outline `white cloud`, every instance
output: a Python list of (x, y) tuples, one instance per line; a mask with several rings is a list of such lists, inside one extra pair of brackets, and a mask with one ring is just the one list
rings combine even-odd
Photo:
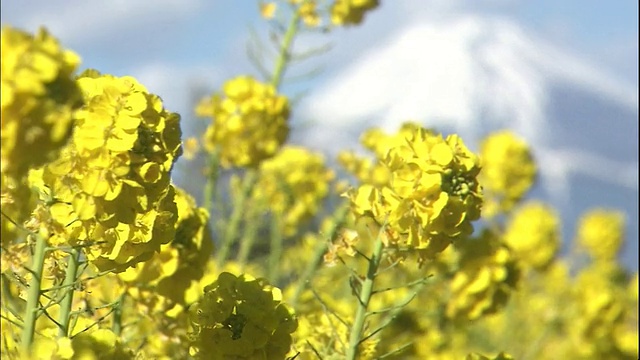
[(173, 21), (194, 14), (203, 4), (203, 0), (125, 0), (95, 1), (69, 0), (62, 2), (41, 1), (31, 1), (29, 5), (9, 4), (3, 10), (10, 14), (10, 18), (3, 17), (3, 22), (8, 21), (10, 24), (33, 31), (43, 24), (59, 38), (71, 44), (77, 44), (111, 36), (115, 33), (120, 34), (130, 31), (151, 31), (160, 24), (166, 21)]

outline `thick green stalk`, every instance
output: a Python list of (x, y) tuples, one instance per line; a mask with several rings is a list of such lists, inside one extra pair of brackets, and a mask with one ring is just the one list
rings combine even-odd
[(226, 260), (233, 245), (237, 237), (247, 200), (249, 199), (253, 188), (257, 179), (257, 174), (256, 170), (251, 169), (245, 174), (241, 188), (235, 203), (234, 202), (232, 212), (228, 222), (225, 227), (223, 239), (220, 250), (217, 252), (216, 262), (219, 268), (221, 268)]
[(65, 294), (60, 303), (60, 311), (58, 321), (60, 325), (58, 333), (58, 337), (67, 337), (69, 334), (70, 314), (72, 305), (79, 262), (79, 251), (72, 247), (67, 262), (67, 266), (65, 278), (63, 284), (63, 290)]
[(250, 254), (256, 239), (259, 228), (260, 221), (259, 220), (259, 214), (256, 213), (259, 206), (253, 206), (248, 209), (249, 214), (247, 219), (248, 223), (245, 231), (242, 238), (238, 255), (236, 259), (241, 269), (244, 269), (244, 267), (247, 263)]
[(114, 313), (112, 327), (112, 331), (118, 336), (120, 336), (122, 329), (122, 319), (124, 304), (126, 296), (126, 293), (122, 293), (119, 297), (114, 307)]
[(295, 11), (290, 21), (282, 43), (280, 49), (274, 72), (271, 80), (271, 84), (274, 88), (278, 89), (281, 83), (287, 66), (291, 57), (291, 49), (296, 33), (297, 35), (300, 19), (300, 15), (298, 11)]
[(215, 198), (215, 191), (217, 183), (219, 176), (219, 163), (217, 154), (215, 152), (210, 154), (210, 156), (207, 162), (207, 177), (204, 189), (203, 199), (203, 207), (212, 214), (212, 208)]
[(272, 284), (278, 284), (279, 268), (282, 254), (283, 244), (282, 228), (283, 226), (282, 215), (273, 213), (273, 220), (271, 225), (270, 240), (270, 247), (268, 269), (267, 276)]
[(41, 293), (41, 281), (44, 264), (45, 252), (47, 245), (47, 240), (40, 236), (37, 236), (32, 264), (30, 269), (32, 277), (29, 286), (27, 297), (27, 304), (24, 319), (24, 326), (21, 338), (21, 345), (24, 351), (29, 352), (34, 337), (35, 329), (35, 324), (37, 319), (39, 307), (39, 300)]
[(355, 360), (358, 353), (358, 348), (360, 344), (368, 307), (372, 294), (375, 277), (382, 257), (383, 247), (382, 236), (379, 234), (374, 245), (373, 255), (370, 258), (367, 274), (359, 294), (357, 294), (359, 299), (358, 303), (358, 307), (351, 330), (346, 360)]

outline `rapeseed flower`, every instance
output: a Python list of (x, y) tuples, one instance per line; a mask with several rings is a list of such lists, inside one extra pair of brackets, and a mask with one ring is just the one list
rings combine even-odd
[(482, 170), (479, 176), (483, 187), (485, 202), (483, 206), (483, 216), (492, 217), (499, 213), (510, 211), (522, 198), (534, 183), (536, 175), (536, 167), (529, 147), (525, 142), (510, 131), (501, 131), (492, 134), (484, 139), (481, 145), (480, 156), (482, 163)]
[(504, 241), (513, 251), (521, 263), (529, 267), (540, 270), (544, 269), (555, 257), (559, 247), (560, 241), (560, 221), (555, 211), (548, 206), (540, 202), (534, 201), (525, 204), (515, 211), (507, 225), (504, 236)]
[(624, 226), (625, 218), (623, 213), (604, 209), (595, 209), (584, 214), (579, 221), (577, 237), (578, 244), (587, 251), (590, 256), (597, 261), (609, 261), (614, 260), (620, 250), (624, 240)]
[(284, 303), (279, 289), (271, 286), (263, 279), (256, 279), (248, 275), (236, 276), (227, 272), (222, 272), (216, 281), (206, 287), (200, 301), (191, 306), (192, 344), (196, 358), (203, 359), (282, 359), (289, 352), (292, 341), (291, 334), (297, 329), (297, 322), (293, 310)]
[(461, 254), (457, 271), (454, 274), (450, 285), (451, 291), (451, 298), (447, 303), (447, 315), (452, 318), (476, 319), (485, 314), (494, 313), (505, 306), (519, 279), (519, 273), (515, 261), (509, 249), (500, 243), (498, 238), (485, 230), (479, 238), (463, 242), (459, 246)]
[[(29, 184), (38, 190), (42, 201), (50, 203), (49, 214), (33, 214), (39, 216), (34, 222), (40, 224), (51, 235), (48, 240), (51, 245), (92, 245), (86, 251), (87, 259), (101, 270), (122, 271), (138, 262), (146, 260), (164, 244), (170, 241), (175, 234), (176, 206), (173, 199), (175, 191), (170, 184), (170, 172), (181, 151), (179, 116), (165, 111), (159, 98), (151, 94), (133, 78), (101, 75), (95, 71), (87, 71), (77, 81), (83, 93), (86, 105), (74, 113), (75, 129), (72, 141), (63, 150), (59, 159), (32, 173)], [(94, 238), (100, 244), (93, 244)]]
[(335, 176), (334, 172), (325, 166), (323, 156), (312, 153), (302, 147), (292, 146), (285, 146), (276, 156), (261, 163), (259, 170), (259, 178), (254, 189), (253, 196), (257, 204), (264, 204), (271, 212), (276, 213), (279, 219), (285, 236), (292, 236), (303, 223), (311, 218), (321, 209), (322, 201), (329, 193), (329, 183)]
[(334, 25), (343, 26), (357, 25), (362, 22), (365, 14), (379, 6), (379, 0), (335, 0), (331, 8), (331, 20)]
[(83, 103), (79, 86), (74, 82), (73, 75), (80, 62), (79, 57), (73, 52), (63, 49), (55, 38), (42, 28), (34, 35), (9, 27), (3, 27), (1, 34), (2, 61), (1, 70), (1, 93), (2, 145), (0, 167), (2, 174), (18, 179), (22, 178), (30, 168), (40, 166), (47, 162), (56, 158), (59, 150), (68, 140), (73, 122), (72, 111)]
[(482, 198), (476, 177), (480, 169), (478, 158), (468, 150), (460, 138), (453, 134), (444, 139), (423, 128), (412, 128), (410, 135), (404, 139), (404, 144), (390, 148), (381, 161), (391, 174), (388, 184), (380, 187), (364, 184), (348, 193), (354, 215), (370, 217), (381, 226), (386, 224), (384, 241), (387, 246), (412, 249), (417, 251), (421, 259), (431, 258), (443, 250), (453, 241), (471, 235), (473, 228), (470, 222), (479, 218)]
[(223, 87), (223, 92), (204, 99), (200, 103), (196, 109), (196, 115), (203, 117), (211, 117), (213, 121), (204, 134), (203, 145), (207, 151), (217, 154), (223, 167), (255, 167), (262, 161), (275, 155), (287, 138), (289, 133), (288, 119), (289, 115), (289, 104), (287, 98), (276, 93), (276, 89), (271, 85), (262, 83), (249, 76), (240, 76), (226, 82)]

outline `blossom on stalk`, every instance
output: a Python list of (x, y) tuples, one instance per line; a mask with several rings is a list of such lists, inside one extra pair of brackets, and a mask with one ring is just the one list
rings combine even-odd
[(167, 112), (158, 96), (151, 94), (132, 77), (114, 77), (87, 70), (77, 81), (83, 93), (86, 105), (75, 113), (75, 129), (72, 140), (63, 150), (59, 159), (38, 170), (33, 170), (30, 176), (30, 185), (38, 190), (41, 200), (49, 204), (48, 213), (34, 213), (32, 223), (40, 226), (47, 235), (50, 245), (93, 245), (87, 248), (87, 259), (101, 270), (122, 271), (138, 262), (148, 260), (155, 251), (174, 237), (176, 219), (175, 190), (170, 184), (170, 172), (181, 151), (179, 115)]
[(185, 293), (190, 286), (192, 281), (200, 280), (204, 274), (207, 263), (213, 250), (213, 242), (208, 224), (209, 214), (206, 209), (197, 207), (195, 199), (180, 188), (176, 188), (175, 202), (177, 206), (178, 219), (175, 225), (175, 238), (170, 242), (161, 246), (159, 251), (150, 259), (117, 275), (130, 286), (152, 287), (157, 294), (167, 297), (176, 303), (185, 304)]
[(192, 346), (197, 359), (283, 359), (290, 349), (292, 342), (291, 334), (297, 329), (297, 322), (293, 310), (282, 302), (282, 296), (279, 289), (269, 285), (264, 279), (256, 279), (248, 275), (237, 276), (223, 271), (216, 281), (205, 288), (203, 297), (190, 308), (192, 328)]
[(289, 115), (289, 104), (286, 97), (278, 94), (273, 86), (262, 83), (249, 76), (240, 76), (225, 82), (222, 94), (216, 94), (202, 100), (196, 109), (196, 115), (203, 117), (211, 117), (213, 121), (204, 135), (203, 144), (206, 150), (212, 153), (216, 153), (220, 160), (221, 165), (225, 167), (255, 167), (262, 161), (275, 155), (287, 138), (289, 133), (288, 119)]
[(73, 122), (72, 115), (73, 111), (82, 104), (82, 93), (72, 77), (80, 61), (76, 54), (61, 47), (56, 39), (43, 28), (34, 35), (4, 25), (1, 34), (1, 97), (0, 110), (1, 114), (0, 187), (1, 205), (3, 213), (1, 224), (1, 240), (3, 245), (9, 244), (17, 238), (18, 234), (15, 224), (22, 224), (28, 217), (33, 206), (28, 187), (24, 185), (24, 178), (30, 168), (40, 166), (56, 158), (70, 137)]
[(624, 232), (625, 218), (623, 213), (604, 209), (595, 209), (584, 214), (579, 221), (577, 239), (579, 245), (587, 251), (592, 258), (598, 261), (609, 261), (614, 260), (620, 250), (624, 240)]
[(422, 259), (431, 258), (443, 250), (453, 241), (471, 235), (473, 228), (470, 222), (479, 218), (482, 199), (478, 182), (476, 178), (480, 169), (478, 158), (468, 150), (458, 135), (450, 135), (445, 139), (422, 128), (413, 128), (402, 144), (389, 149), (382, 162), (391, 174), (388, 184), (379, 187), (368, 184), (364, 184), (348, 194), (352, 207), (352, 211), (358, 216), (372, 217), (379, 226), (385, 226), (384, 245), (416, 250)]
[(508, 212), (518, 203), (535, 182), (536, 168), (530, 149), (525, 142), (510, 131), (501, 131), (492, 134), (482, 141), (480, 155), (482, 162), (482, 170), (479, 177), (483, 186), (485, 201), (483, 208), (483, 215), (490, 218), (501, 212)]
[(521, 263), (529, 267), (540, 270), (544, 269), (549, 265), (556, 255), (560, 244), (560, 221), (555, 211), (548, 206), (540, 202), (535, 201), (528, 203), (517, 209), (510, 219), (507, 225), (504, 236), (504, 241), (516, 255)]
[(498, 239), (488, 231), (485, 230), (478, 239), (471, 239), (459, 245), (461, 254), (458, 269), (455, 273), (450, 286), (452, 294), (447, 306), (447, 315), (452, 318), (476, 319), (485, 314), (491, 314), (504, 307), (519, 280), (519, 272), (516, 266), (516, 262), (508, 248), (500, 243)]
[(333, 24), (341, 26), (358, 25), (363, 21), (365, 14), (379, 6), (379, 0), (335, 0), (331, 8), (331, 19)]
[(260, 176), (253, 192), (253, 197), (257, 203), (266, 205), (272, 212), (277, 214), (281, 221), (281, 225), (285, 236), (290, 236), (294, 234), (302, 223), (312, 217), (320, 210), (323, 199), (329, 194), (329, 183), (335, 176), (332, 170), (327, 168), (321, 155), (312, 153), (304, 148), (295, 146), (286, 146), (274, 157), (263, 162), (259, 169)]
[(40, 166), (56, 157), (60, 148), (66, 143), (71, 133), (72, 111), (83, 103), (81, 93), (73, 78), (73, 74), (80, 63), (79, 57), (74, 53), (61, 47), (55, 38), (42, 28), (34, 35), (9, 27), (3, 27), (1, 34), (1, 52), (2, 56), (1, 69), (1, 136), (2, 140), (0, 168), (3, 174), (18, 179), (22, 178), (30, 168)]

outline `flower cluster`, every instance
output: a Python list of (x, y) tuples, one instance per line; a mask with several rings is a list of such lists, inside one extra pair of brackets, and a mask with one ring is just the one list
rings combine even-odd
[(522, 264), (535, 269), (544, 269), (555, 257), (559, 247), (560, 239), (560, 223), (556, 213), (553, 209), (540, 202), (530, 202), (517, 209), (510, 220), (505, 231), (504, 238), (505, 243), (511, 248)]
[(196, 110), (197, 116), (214, 118), (212, 124), (208, 127), (203, 140), (204, 147), (211, 153), (216, 153), (223, 167), (254, 167), (262, 161), (275, 155), (288, 136), (289, 132), (288, 120), (289, 116), (289, 104), (287, 98), (276, 93), (276, 89), (270, 85), (262, 83), (249, 76), (240, 76), (226, 82), (223, 87), (223, 94), (216, 94), (201, 101)]
[(341, 151), (338, 156), (338, 161), (346, 170), (352, 174), (362, 183), (370, 184), (374, 186), (385, 186), (389, 181), (391, 175), (388, 168), (381, 161), (386, 155), (391, 148), (407, 144), (405, 138), (410, 137), (412, 133), (417, 131), (422, 127), (416, 123), (410, 122), (406, 122), (401, 127), (396, 134), (386, 134), (376, 127), (368, 130), (361, 136), (360, 141), (364, 148), (374, 153), (376, 159), (362, 158), (350, 151)]
[(482, 141), (480, 154), (482, 165), (482, 170), (479, 177), (482, 184), (485, 198), (483, 206), (483, 216), (492, 217), (499, 213), (510, 211), (516, 203), (520, 201), (533, 184), (536, 174), (536, 166), (533, 160), (531, 152), (527, 144), (510, 131), (502, 131), (492, 134)]
[(191, 322), (194, 330), (192, 343), (196, 357), (202, 359), (283, 359), (289, 351), (292, 341), (291, 334), (297, 329), (297, 321), (291, 308), (281, 302), (282, 298), (280, 290), (267, 284), (266, 280), (254, 278), (248, 275), (237, 276), (223, 271), (215, 282), (205, 288), (203, 297), (191, 307)]
[(260, 176), (253, 193), (256, 204), (264, 204), (279, 218), (282, 225), (284, 236), (292, 236), (302, 223), (312, 217), (320, 210), (323, 200), (329, 192), (329, 183), (335, 177), (333, 171), (327, 168), (321, 155), (312, 153), (302, 147), (292, 146), (286, 146), (277, 155), (261, 164), (259, 170)]
[(297, 7), (296, 11), (297, 11), (304, 24), (309, 27), (316, 27), (320, 25), (322, 21), (317, 9), (317, 0), (288, 0), (291, 4)]
[(379, 6), (379, 0), (336, 0), (331, 8), (331, 19), (333, 24), (342, 26), (347, 25), (356, 25), (361, 23), (365, 14), (369, 11), (374, 9)]
[(22, 178), (30, 168), (38, 166), (56, 158), (59, 150), (67, 141), (71, 133), (73, 110), (81, 105), (81, 93), (72, 76), (80, 62), (79, 57), (73, 52), (62, 49), (56, 39), (42, 28), (35, 36), (9, 27), (3, 27), (1, 34), (1, 51), (2, 55), (1, 76), (1, 116), (2, 126), (1, 169), (2, 174), (16, 179)]
[(388, 185), (380, 187), (364, 184), (348, 194), (354, 213), (359, 216), (370, 216), (381, 226), (386, 224), (387, 235), (385, 241), (387, 246), (407, 247), (417, 250), (421, 258), (430, 258), (443, 250), (455, 239), (471, 235), (473, 228), (470, 222), (479, 218), (482, 199), (479, 185), (476, 178), (480, 169), (478, 158), (468, 150), (460, 138), (453, 134), (445, 139), (422, 128), (414, 128), (405, 139), (404, 144), (390, 148), (382, 161), (391, 174)]
[(519, 273), (514, 260), (508, 248), (501, 244), (495, 236), (488, 231), (484, 231), (478, 239), (471, 239), (459, 245), (461, 252), (458, 269), (455, 273), (451, 285), (451, 298), (447, 305), (447, 315), (452, 318), (476, 319), (485, 314), (494, 313), (505, 305), (516, 285), (519, 277)]
[(598, 260), (609, 261), (614, 260), (620, 249), (624, 238), (624, 214), (619, 212), (602, 209), (595, 209), (583, 215), (580, 221), (578, 229), (578, 242), (589, 254), (593, 259)]
[[(578, 353), (586, 358), (602, 359), (613, 358), (619, 359), (628, 358), (638, 358), (638, 346), (637, 319), (629, 318), (629, 310), (633, 308), (625, 303), (626, 294), (623, 287), (616, 284), (617, 279), (621, 274), (619, 269), (609, 264), (600, 264), (596, 263), (581, 272), (572, 291), (577, 306), (572, 310), (575, 314), (575, 321), (570, 330), (571, 339)], [(632, 326), (626, 326), (629, 319)], [(635, 304), (637, 310), (637, 302)]]
[(161, 245), (160, 251), (154, 254), (152, 258), (119, 274), (120, 278), (129, 284), (146, 287), (153, 287), (155, 294), (170, 298), (173, 302), (185, 304), (185, 293), (193, 281), (197, 281), (203, 276), (205, 268), (213, 250), (213, 242), (210, 229), (208, 225), (209, 217), (208, 211), (203, 208), (198, 208), (194, 199), (182, 189), (176, 188), (175, 202), (177, 206), (178, 219), (175, 226), (176, 227), (175, 236), (170, 243)]
[(41, 199), (50, 205), (48, 214), (34, 213), (35, 221), (49, 237), (49, 243), (53, 245), (68, 244), (74, 245), (87, 244), (99, 239), (98, 245), (89, 247), (86, 256), (99, 269), (121, 271), (138, 262), (146, 260), (174, 237), (176, 217), (175, 192), (170, 183), (170, 171), (181, 150), (179, 116), (164, 109), (159, 97), (151, 94), (133, 78), (102, 75), (90, 70), (77, 80), (87, 104), (75, 113), (75, 129), (72, 142), (64, 148), (59, 159), (32, 173), (29, 184), (39, 190)]
[(71, 135), (73, 110), (82, 104), (81, 92), (73, 79), (73, 74), (80, 61), (75, 53), (61, 48), (56, 39), (42, 28), (35, 36), (7, 26), (1, 30), (1, 99), (0, 110), (1, 114), (0, 187), (2, 211), (1, 240), (5, 246), (17, 238), (15, 223), (20, 224), (25, 221), (32, 209), (28, 187), (23, 185), (24, 178), (30, 168), (42, 165), (58, 156), (60, 148), (65, 145)]

